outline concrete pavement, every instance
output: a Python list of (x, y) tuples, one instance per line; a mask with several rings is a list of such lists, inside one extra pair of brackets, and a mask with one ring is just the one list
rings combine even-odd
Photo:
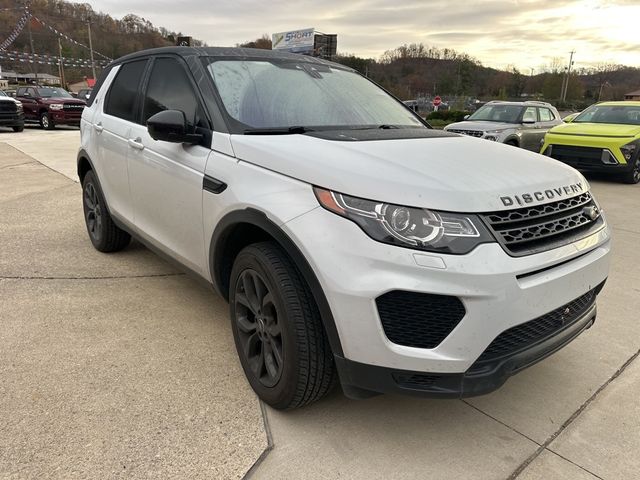
[[(299, 411), (283, 413), (266, 408), (266, 433), (260, 409), (238, 366), (228, 326), (227, 305), (137, 244), (116, 255), (102, 255), (92, 250), (82, 223), (78, 185), (73, 183), (78, 131), (43, 132), (31, 129), (22, 134), (0, 134), (0, 138), (33, 158), (0, 143), (0, 301), (1, 309), (0, 334), (0, 418), (10, 419), (0, 426), (0, 478), (159, 478), (226, 478), (242, 476), (259, 457), (248, 476), (259, 479), (335, 478), (622, 479), (639, 477), (640, 413), (636, 399), (640, 391), (640, 325), (637, 321), (639, 291), (640, 187), (619, 184), (605, 179), (593, 180), (593, 188), (615, 230), (615, 247), (612, 274), (600, 298), (597, 323), (562, 351), (516, 376), (495, 394), (463, 401), (437, 401), (385, 395), (364, 401), (348, 401), (337, 389), (327, 399)], [(268, 432), (272, 443), (265, 455)]]

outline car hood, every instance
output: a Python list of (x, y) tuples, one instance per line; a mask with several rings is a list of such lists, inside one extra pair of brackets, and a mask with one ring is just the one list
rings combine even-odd
[(77, 104), (86, 105), (86, 102), (76, 99), (60, 97), (51, 97), (47, 98), (43, 98), (40, 103), (49, 104), (59, 103), (68, 104)]
[[(522, 195), (548, 192), (543, 195), (534, 195), (529, 205), (539, 204), (574, 195), (589, 188), (583, 176), (572, 168), (550, 158), (506, 145), (464, 136), (363, 141), (338, 141), (297, 134), (269, 136), (232, 135), (231, 140), (235, 154), (239, 159), (300, 180), (311, 184), (354, 196), (403, 205), (459, 212), (486, 212), (518, 207)], [(507, 196), (514, 201), (504, 201)]]
[(461, 122), (457, 122), (449, 125), (445, 127), (445, 130), (454, 129), (469, 130), (484, 131), (493, 130), (512, 129), (517, 127), (517, 124), (509, 123), (486, 121), (465, 121)]
[(640, 126), (615, 124), (589, 123), (581, 122), (579, 123), (569, 123), (559, 125), (550, 130), (550, 133), (562, 135), (592, 136), (613, 138), (634, 137), (640, 135)]

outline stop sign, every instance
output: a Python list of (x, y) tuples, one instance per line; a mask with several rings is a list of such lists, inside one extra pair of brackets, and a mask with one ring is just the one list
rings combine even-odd
[(440, 96), (436, 96), (433, 100), (433, 105), (437, 107), (437, 106), (441, 105), (442, 101)]

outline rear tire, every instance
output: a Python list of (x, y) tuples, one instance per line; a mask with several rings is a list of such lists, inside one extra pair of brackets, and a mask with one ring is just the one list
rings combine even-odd
[(24, 128), (24, 126), (16, 126), (12, 127), (13, 131), (17, 133), (22, 132), (23, 132)]
[(335, 368), (331, 351), (317, 306), (306, 283), (289, 257), (276, 243), (262, 242), (245, 247), (237, 256), (232, 269), (230, 283), (230, 307), (233, 335), (242, 367), (251, 386), (260, 399), (276, 409), (294, 409), (315, 402), (328, 393), (335, 383)]
[(108, 211), (105, 200), (95, 176), (94, 172), (91, 170), (86, 173), (82, 183), (83, 195), (83, 207), (85, 222), (90, 239), (94, 247), (99, 251), (107, 253), (121, 250), (127, 246), (130, 242), (131, 238), (129, 234), (115, 225)]
[(49, 112), (42, 112), (40, 116), (40, 124), (43, 129), (48, 130), (52, 130), (56, 127), (53, 121), (50, 117), (48, 113)]
[(621, 176), (621, 182), (628, 184), (636, 184), (640, 183), (640, 158), (635, 160), (634, 166), (632, 170), (626, 173)]

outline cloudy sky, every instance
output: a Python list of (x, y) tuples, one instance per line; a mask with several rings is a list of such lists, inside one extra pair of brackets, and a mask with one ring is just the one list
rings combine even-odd
[(377, 58), (386, 50), (405, 43), (420, 42), (442, 48), (448, 47), (471, 54), (486, 65), (498, 68), (514, 65), (524, 71), (550, 64), (555, 56), (567, 61), (570, 51), (574, 49), (576, 66), (592, 66), (602, 62), (610, 62), (640, 67), (640, 0), (584, 0), (578, 1), (542, 0), (356, 0), (196, 0), (82, 0), (95, 8), (118, 18), (128, 13), (134, 13), (170, 30), (180, 31), (205, 41), (211, 46), (227, 46), (257, 38), (263, 34), (312, 27), (319, 31), (338, 34), (339, 52)]

